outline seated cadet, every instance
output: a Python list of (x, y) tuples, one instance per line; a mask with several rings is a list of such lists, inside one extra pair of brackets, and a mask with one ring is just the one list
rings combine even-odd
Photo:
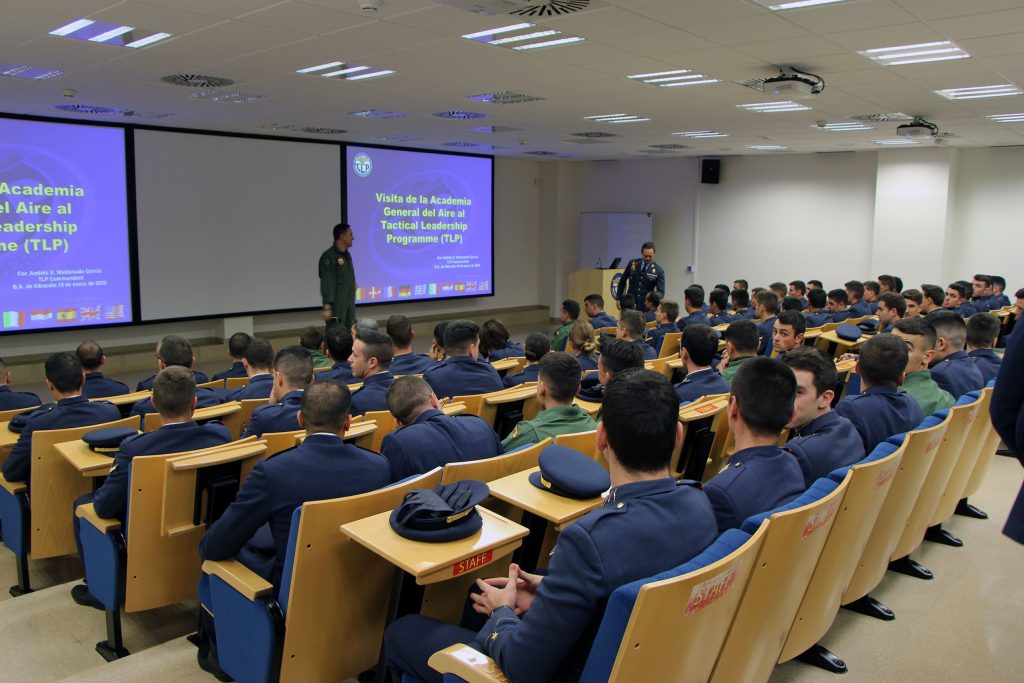
[(699, 284), (695, 283), (693, 286), (697, 287), (700, 290), (702, 303), (700, 312), (706, 315), (706, 316), (710, 314), (710, 305), (705, 301), (706, 297), (705, 290), (703, 286)]
[(914, 429), (923, 420), (924, 415), (918, 402), (909, 394), (897, 391), (903, 380), (909, 359), (905, 341), (890, 334), (879, 334), (869, 339), (861, 348), (856, 369), (861, 378), (861, 395), (848, 397), (836, 405), (835, 412), (851, 421), (860, 433), (865, 452), (870, 453), (877, 444), (894, 435)]
[[(93, 502), (97, 515), (104, 518), (121, 520), (124, 531), (128, 507), (131, 467), (133, 457), (190, 451), (222, 445), (232, 440), (231, 434), (222, 423), (213, 421), (200, 425), (191, 419), (196, 405), (194, 376), (185, 367), (170, 366), (158, 373), (153, 386), (153, 398), (161, 417), (161, 427), (154, 431), (130, 437), (121, 443), (110, 472), (96, 492), (84, 495), (77, 499), (72, 507), (72, 521), (79, 557), (84, 558), (80, 536), (80, 520), (73, 512), (80, 505)], [(102, 603), (89, 593), (88, 586), (83, 584), (72, 587), (71, 594), (77, 604), (103, 609)]]
[(590, 402), (602, 402), (608, 381), (619, 373), (632, 368), (644, 368), (644, 355), (638, 346), (621, 339), (604, 338), (601, 342), (598, 360), (597, 383), (591, 383), (589, 375), (587, 382), (581, 383), (581, 388), (577, 396), (581, 399)]
[(427, 665), (427, 658), (438, 650), (456, 643), (469, 643), (494, 659), (508, 681), (578, 681), (610, 594), (620, 586), (686, 562), (710, 544), (716, 537), (714, 516), (706, 498), (692, 482), (676, 483), (667, 472), (671, 454), (682, 438), (674, 392), (668, 380), (652, 371), (636, 370), (623, 373), (610, 382), (607, 393), (608, 421), (598, 425), (598, 444), (607, 459), (612, 487), (603, 505), (565, 528), (560, 535), (545, 575), (529, 574), (513, 563), (505, 577), (476, 581), (481, 593), (471, 593), (474, 610), (488, 620), (479, 630), (453, 626), (429, 617), (411, 614), (391, 624), (385, 632), (385, 654), (394, 680), (402, 680), (401, 672), (408, 672), (428, 683), (439, 683), (443, 677)]
[(729, 293), (717, 288), (709, 293), (709, 299), (710, 317), (707, 324), (714, 326), (730, 323), (736, 317), (727, 312), (728, 307)]
[(269, 398), (273, 387), (273, 360), (274, 354), (272, 346), (268, 340), (261, 338), (253, 338), (243, 354), (243, 363), (248, 379), (248, 384), (233, 391), (228, 396), (228, 401), (239, 401), (248, 399)]
[(29, 392), (14, 392), (9, 386), (12, 376), (3, 359), (0, 357), (0, 410), (9, 410), (35, 407), (41, 405), (41, 401), (36, 394)]
[(947, 286), (943, 303), (943, 308), (954, 312), (963, 318), (967, 318), (975, 314), (977, 310), (968, 300), (968, 288), (959, 282), (954, 282)]
[[(273, 385), (268, 404), (258, 407), (253, 413), (241, 434), (242, 438), (252, 435), (259, 437), (264, 433), (291, 431), (299, 430), (301, 426), (298, 421), (298, 413), (304, 389), (313, 379), (312, 357), (308, 350), (301, 346), (293, 345), (280, 350), (275, 356), (273, 364)], [(346, 411), (352, 402), (346, 388)]]
[(679, 383), (675, 385), (675, 390), (680, 403), (692, 401), (703, 396), (728, 393), (729, 385), (711, 365), (717, 352), (719, 336), (708, 325), (693, 325), (688, 327), (682, 339), (680, 353), (686, 369), (686, 377)]
[(805, 282), (800, 280), (795, 280), (790, 282), (788, 286), (787, 295), (799, 299), (802, 305), (801, 310), (807, 308), (808, 302), (806, 294), (807, 294), (807, 286)]
[(360, 331), (353, 342), (353, 348), (350, 360), (354, 376), (363, 381), (363, 386), (352, 394), (351, 407), (351, 415), (362, 415), (368, 411), (378, 411), (387, 410), (386, 392), (394, 380), (389, 370), (393, 349), (390, 337), (380, 332), (368, 331)]
[(864, 282), (864, 294), (863, 301), (867, 304), (870, 309), (871, 314), (877, 314), (878, 300), (880, 292), (880, 286), (878, 282), (869, 280)]
[(580, 367), (575, 358), (563, 352), (551, 352), (540, 358), (537, 388), (537, 397), (542, 409), (533, 419), (520, 421), (502, 443), (502, 450), (507, 452), (528, 444), (538, 443), (546, 438), (564, 434), (573, 434), (594, 430), (597, 423), (584, 411), (572, 403), (580, 385)]
[(735, 320), (744, 319), (753, 319), (756, 315), (754, 310), (750, 306), (750, 296), (748, 291), (745, 289), (735, 289), (729, 294), (734, 312), (733, 316)]
[(468, 395), (492, 392), (503, 388), (501, 377), (491, 364), (478, 359), (479, 339), (480, 326), (469, 320), (457, 320), (448, 324), (444, 331), (444, 348), (447, 359), (424, 372), (424, 378), (440, 398), (450, 398), (457, 395)]
[(852, 311), (848, 309), (848, 296), (845, 290), (841, 289), (833, 289), (828, 292), (828, 300), (827, 307), (830, 317), (830, 322), (838, 323), (843, 322), (853, 316)]
[(219, 380), (231, 377), (236, 378), (246, 377), (247, 373), (243, 363), (245, 350), (252, 341), (252, 337), (246, 333), (242, 332), (236, 332), (228, 339), (228, 350), (233, 362), (231, 367), (224, 371), (214, 374), (212, 380)]
[(89, 398), (103, 398), (122, 395), (130, 393), (130, 388), (124, 383), (105, 377), (101, 369), (107, 360), (100, 345), (96, 341), (89, 339), (82, 342), (76, 349), (76, 355), (85, 373), (85, 378), (81, 394)]
[(431, 345), (428, 355), (435, 363), (444, 360), (445, 356), (444, 347), (444, 332), (450, 321), (441, 321), (436, 324), (433, 329)]
[[(409, 319), (402, 315), (393, 315), (388, 318), (386, 325), (386, 331), (392, 341), (394, 354), (391, 365), (390, 370), (394, 376), (410, 374), (421, 374), (427, 369), (435, 364), (435, 360), (424, 354), (417, 354), (413, 352), (412, 347), (415, 333)], [(330, 353), (330, 344), (328, 348)]]
[(683, 305), (686, 315), (676, 321), (677, 331), (684, 331), (686, 326), (690, 324), (708, 324), (708, 315), (702, 311), (704, 295), (703, 291), (699, 286), (691, 285), (684, 290), (684, 296)]
[(973, 276), (972, 285), (972, 294), (971, 303), (978, 312), (987, 312), (993, 309), (993, 305), (995, 302), (992, 276), (981, 274), (977, 274)]
[(964, 349), (966, 342), (966, 325), (960, 315), (951, 311), (936, 311), (926, 316), (926, 320), (935, 328), (937, 339), (934, 356), (930, 364), (931, 375), (938, 385), (957, 398), (971, 391), (978, 390), (984, 387), (983, 375)]
[(562, 302), (560, 313), (561, 326), (556, 329), (551, 340), (551, 350), (565, 351), (566, 337), (573, 324), (578, 320), (580, 312), (580, 307), (579, 303), (571, 299), (567, 299)]
[[(1006, 281), (1002, 276), (996, 275), (992, 275), (993, 285), (993, 297), (990, 310), (997, 310), (1012, 305), (1009, 299), (1004, 293), (1006, 286)], [(1017, 297), (1018, 299), (1023, 297)]]
[(645, 359), (652, 359), (657, 358), (658, 354), (649, 344), (645, 343), (643, 337), (646, 327), (642, 314), (634, 310), (626, 310), (621, 312), (617, 328), (617, 337), (638, 346), (643, 354)]
[(789, 502), (805, 491), (804, 476), (795, 458), (778, 447), (779, 434), (793, 418), (797, 384), (793, 371), (777, 360), (760, 357), (743, 364), (733, 379), (727, 414), (729, 428), (735, 439), (735, 450), (726, 467), (704, 484), (704, 489), (715, 513), (719, 533), (732, 528), (738, 528), (747, 517)]
[(892, 334), (904, 341), (908, 352), (908, 363), (905, 371), (906, 375), (900, 389), (911, 395), (919, 404), (925, 417), (939, 410), (949, 408), (956, 404), (956, 398), (937, 384), (932, 377), (928, 365), (934, 357), (937, 337), (934, 327), (922, 316), (896, 321)]
[[(525, 338), (524, 353), (528, 364), (520, 372), (507, 375), (502, 379), (504, 387), (508, 388), (530, 382), (536, 382), (538, 377), (539, 369), (538, 361), (550, 350), (550, 341), (546, 335), (534, 331)], [(571, 337), (567, 344), (571, 342)]]
[(845, 283), (844, 287), (846, 292), (849, 304), (849, 317), (855, 318), (859, 318), (872, 314), (870, 303), (864, 301), (864, 296), (865, 292), (864, 283), (860, 281), (852, 280)]
[(656, 291), (650, 291), (645, 296), (644, 304), (645, 304), (644, 316), (647, 323), (655, 321), (657, 310), (663, 298), (661, 294)]
[(352, 353), (353, 339), (349, 329), (338, 323), (334, 323), (327, 326), (325, 337), (325, 346), (328, 356), (332, 363), (331, 369), (317, 373), (317, 379), (329, 379), (341, 383), (349, 384), (355, 382), (350, 357)]
[[(156, 357), (158, 361), (158, 372), (171, 364), (164, 361), (161, 357), (160, 352), (166, 342), (168, 345), (168, 349), (172, 347), (178, 349), (187, 347), (191, 352), (192, 348), (190, 342), (186, 339), (177, 335), (167, 335), (156, 344)], [(155, 374), (138, 382), (136, 391), (146, 391), (151, 390), (156, 376)], [(193, 369), (193, 373), (196, 384), (202, 384), (210, 381), (207, 375)], [(195, 358), (193, 354), (187, 363), (176, 363), (191, 369), (195, 362)]]
[(946, 295), (944, 290), (937, 285), (921, 284), (922, 300), (919, 310), (920, 315), (926, 315), (933, 311), (942, 309), (944, 304)]
[(605, 327), (616, 327), (618, 321), (613, 317), (604, 311), (605, 303), (603, 297), (599, 294), (596, 293), (587, 295), (584, 299), (584, 310), (589, 318), (589, 322), (596, 330)]
[(636, 310), (635, 300), (632, 294), (623, 294), (616, 302), (616, 306), (618, 311), (627, 310)]
[(831, 321), (831, 316), (827, 309), (827, 294), (823, 289), (815, 288), (808, 291), (807, 296), (807, 313), (804, 315), (807, 328), (819, 327)]
[(780, 313), (787, 310), (799, 312), (802, 312), (806, 306), (804, 302), (800, 298), (788, 295), (781, 300), (779, 310)]
[(580, 364), (582, 372), (586, 372), (597, 369), (598, 345), (595, 339), (593, 327), (589, 323), (582, 321), (577, 321), (570, 329), (567, 339), (566, 352), (575, 357)]
[(793, 370), (797, 383), (793, 420), (788, 424), (792, 437), (782, 448), (795, 456), (804, 476), (804, 485), (808, 487), (818, 478), (823, 477), (836, 468), (856, 463), (866, 455), (859, 433), (851, 422), (833, 412), (831, 406), (838, 378), (834, 361), (818, 349), (811, 347), (798, 347), (786, 352), (778, 358)]
[(656, 327), (646, 331), (645, 339), (646, 343), (658, 352), (659, 351), (665, 334), (678, 332), (679, 330), (675, 323), (675, 321), (679, 314), (679, 307), (676, 302), (669, 300), (662, 300), (656, 313)]
[(757, 327), (752, 320), (737, 320), (729, 325), (722, 335), (726, 342), (726, 349), (718, 366), (718, 370), (724, 380), (729, 384), (741, 365), (757, 355), (759, 340)]
[(907, 305), (906, 300), (903, 295), (895, 292), (886, 292), (879, 295), (877, 305), (876, 313), (879, 320), (879, 331), (885, 333), (891, 333), (895, 322), (903, 318), (907, 310)]
[(779, 298), (771, 290), (763, 290), (754, 296), (755, 320), (759, 337), (759, 351), (763, 351), (769, 344), (772, 336), (772, 332), (779, 305)]
[(380, 331), (378, 322), (376, 319), (364, 318), (360, 318), (355, 320), (350, 327), (349, 332), (353, 339), (361, 332), (364, 331), (375, 332)]
[(480, 327), (480, 336), (479, 353), (481, 358), (490, 361), (498, 360), (510, 357), (523, 357), (523, 348), (521, 344), (510, 341), (511, 332), (501, 321), (494, 319), (489, 319)]
[(82, 366), (75, 355), (70, 353), (55, 353), (48, 357), (44, 365), (47, 386), (56, 402), (31, 414), (2, 466), (2, 473), (9, 482), (30, 482), (31, 468), (31, 445), (33, 432), (40, 430), (51, 430), (86, 426), (118, 420), (121, 416), (120, 411), (116, 406), (106, 402), (92, 402), (80, 393), (85, 378)]
[(921, 306), (924, 298), (922, 292), (916, 289), (909, 289), (901, 292), (901, 294), (904, 299), (906, 306), (906, 311), (903, 317), (908, 318), (917, 317), (921, 315)]
[(889, 292), (893, 292), (898, 294), (901, 292), (901, 288), (897, 284), (897, 280), (896, 276), (885, 274), (877, 276), (877, 281), (879, 285), (879, 295)]
[(749, 287), (747, 280), (743, 279), (738, 279), (733, 281), (733, 291), (738, 290), (747, 291)]
[[(169, 334), (161, 342), (158, 352), (158, 363), (161, 370), (173, 366), (179, 366), (189, 368), (194, 360), (194, 354), (190, 343), (186, 338)], [(203, 408), (219, 405), (225, 400), (226, 396), (223, 390), (218, 390), (202, 387), (196, 387), (195, 393), (198, 407)], [(130, 415), (143, 415), (157, 412), (150, 397), (138, 401), (132, 405)]]
[(300, 332), (299, 344), (311, 354), (314, 370), (321, 370), (332, 367), (331, 360), (324, 352), (325, 329), (317, 326), (307, 326)]
[(417, 377), (403, 377), (395, 380), (387, 391), (387, 404), (398, 425), (397, 429), (384, 437), (380, 451), (389, 465), (391, 482), (396, 482), (414, 475), (422, 474), (447, 463), (482, 459), (496, 456), (502, 452), (501, 444), (493, 428), (477, 415), (447, 416), (441, 409), (437, 398), (425, 380)]
[(806, 330), (806, 321), (802, 313), (797, 310), (783, 310), (776, 318), (773, 325), (771, 338), (762, 355), (769, 357), (774, 357), (803, 345), (804, 337)]
[(982, 381), (986, 384), (998, 375), (1002, 360), (994, 351), (1002, 325), (997, 317), (990, 313), (977, 313), (967, 321), (966, 336), (968, 355), (982, 374)]
[(789, 288), (785, 282), (774, 282), (769, 285), (768, 290), (775, 294), (780, 303), (788, 294)]
[(824, 287), (822, 281), (815, 279), (807, 279), (808, 291), (815, 289), (820, 289), (824, 290)]

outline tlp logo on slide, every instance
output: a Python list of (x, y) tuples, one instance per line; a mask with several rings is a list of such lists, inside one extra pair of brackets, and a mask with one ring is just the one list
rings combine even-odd
[(369, 155), (365, 153), (359, 153), (354, 156), (352, 163), (353, 169), (357, 176), (364, 178), (369, 176), (371, 174), (373, 167), (372, 161)]

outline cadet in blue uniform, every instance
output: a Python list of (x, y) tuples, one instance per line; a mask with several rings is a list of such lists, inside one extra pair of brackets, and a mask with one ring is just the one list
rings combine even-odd
[(341, 324), (332, 322), (327, 328), (324, 343), (328, 357), (332, 363), (330, 369), (318, 372), (316, 376), (320, 379), (327, 379), (346, 384), (352, 383), (356, 381), (353, 374), (350, 360), (353, 344), (353, 338), (349, 329)]
[(410, 321), (403, 315), (393, 315), (388, 318), (386, 325), (386, 331), (388, 335), (392, 339), (394, 355), (389, 369), (393, 376), (412, 374), (421, 374), (434, 365), (435, 361), (427, 355), (414, 353), (412, 347), (415, 334)]
[(872, 314), (870, 303), (864, 301), (864, 283), (860, 281), (852, 280), (845, 283), (845, 291), (848, 296), (850, 317), (858, 318)]
[(651, 291), (647, 293), (644, 302), (644, 310), (643, 312), (645, 320), (648, 323), (655, 321), (656, 316), (656, 312), (663, 298), (661, 294), (655, 291)]
[(30, 392), (16, 392), (10, 389), (9, 385), (11, 381), (11, 374), (2, 358), (0, 358), (0, 410), (9, 410), (35, 407), (41, 404), (39, 397), (35, 394)]
[(762, 355), (769, 357), (773, 357), (799, 347), (803, 345), (806, 328), (806, 322), (804, 316), (799, 310), (782, 310), (773, 323), (771, 335)]
[(735, 318), (735, 316), (727, 312), (729, 297), (729, 293), (717, 288), (708, 294), (710, 316), (707, 324), (711, 326), (716, 326), (732, 322)]
[[(154, 382), (153, 395), (160, 412), (162, 425), (158, 430), (130, 437), (121, 443), (111, 471), (95, 494), (87, 494), (79, 498), (72, 507), (72, 523), (80, 557), (84, 558), (80, 535), (80, 520), (73, 512), (80, 505), (92, 502), (99, 517), (120, 520), (124, 530), (127, 513), (132, 459), (137, 456), (185, 452), (217, 446), (232, 441), (230, 431), (218, 421), (199, 425), (191, 419), (196, 406), (194, 377), (185, 367), (171, 366), (160, 372)], [(103, 609), (102, 603), (90, 594), (86, 584), (73, 586), (71, 593), (74, 600), (79, 604)]]
[(681, 357), (685, 365), (687, 373), (685, 378), (674, 387), (680, 403), (692, 401), (700, 397), (729, 392), (729, 385), (711, 366), (718, 348), (719, 338), (708, 325), (690, 325), (682, 338)]
[(744, 363), (733, 378), (727, 416), (729, 427), (735, 438), (735, 452), (724, 469), (705, 484), (704, 489), (714, 510), (719, 532), (738, 527), (748, 517), (785, 503), (800, 495), (805, 489), (803, 474), (795, 458), (778, 447), (779, 434), (793, 416), (797, 384), (793, 372), (780, 361), (759, 357)]
[(676, 321), (677, 331), (684, 331), (687, 325), (694, 324), (702, 324), (707, 325), (709, 318), (707, 314), (702, 312), (704, 292), (699, 286), (691, 286), (684, 289), (683, 307), (686, 314), (685, 316)]
[(861, 437), (865, 453), (870, 453), (877, 444), (894, 435), (916, 428), (924, 418), (920, 405), (910, 394), (898, 391), (908, 365), (909, 355), (904, 341), (890, 334), (878, 334), (870, 339), (861, 347), (856, 369), (861, 378), (861, 395), (846, 398), (837, 404), (835, 412), (853, 423)]
[(993, 310), (995, 302), (993, 286), (994, 285), (992, 276), (981, 274), (977, 274), (973, 276), (972, 285), (973, 295), (971, 301), (977, 312), (987, 312)]
[(524, 354), (528, 364), (520, 372), (507, 375), (503, 378), (503, 385), (508, 388), (530, 382), (536, 382), (539, 374), (539, 361), (550, 349), (550, 339), (545, 335), (534, 331), (527, 336), (524, 346)]
[[(1024, 464), (1024, 384), (1021, 380), (1024, 375), (1024, 334), (1018, 333), (1010, 336), (1007, 341), (1007, 347), (993, 393), (990, 411), (992, 424), (1009, 450)], [(1024, 486), (1022, 486), (1012, 507), (1003, 530), (1004, 534), (1020, 543), (1024, 544)]]
[(85, 378), (81, 393), (88, 398), (105, 398), (130, 393), (130, 388), (124, 383), (105, 377), (101, 370), (106, 361), (102, 348), (95, 340), (85, 340), (76, 348), (76, 355), (85, 373)]
[(936, 352), (930, 368), (932, 377), (939, 386), (957, 398), (968, 392), (983, 388), (985, 382), (980, 370), (964, 349), (966, 341), (966, 324), (958, 314), (945, 310), (932, 312), (925, 318), (935, 328), (938, 339), (936, 346)]
[(968, 288), (959, 282), (953, 282), (948, 285), (945, 291), (945, 296), (943, 302), (943, 308), (953, 312), (964, 318), (968, 318), (976, 313), (977, 309), (968, 301), (969, 292)]
[(845, 290), (837, 288), (829, 291), (827, 297), (827, 307), (830, 317), (830, 322), (841, 323), (854, 316), (853, 313), (848, 307), (849, 298)]
[(243, 362), (248, 378), (248, 384), (229, 393), (228, 401), (239, 401), (248, 399), (269, 398), (273, 387), (273, 360), (274, 354), (272, 346), (268, 340), (261, 338), (253, 338), (243, 355)]
[[(243, 438), (252, 435), (259, 437), (264, 433), (268, 433), (299, 430), (300, 426), (297, 414), (300, 407), (303, 391), (313, 378), (312, 359), (308, 350), (300, 346), (290, 346), (278, 351), (274, 359), (274, 385), (267, 405), (261, 406), (255, 410), (241, 434)], [(350, 408), (350, 396), (346, 403), (346, 409)]]
[(657, 352), (655, 358), (660, 351), (665, 334), (670, 333), (675, 333), (679, 331), (675, 321), (679, 314), (679, 306), (675, 301), (667, 300), (662, 300), (657, 311), (655, 322), (657, 323), (656, 327), (646, 331), (645, 342)]
[(605, 401), (607, 416), (598, 427), (598, 445), (608, 458), (612, 487), (603, 506), (568, 526), (559, 537), (545, 576), (530, 574), (513, 563), (505, 577), (476, 582), (482, 593), (471, 595), (476, 612), (489, 618), (479, 631), (459, 627), (415, 614), (396, 621), (384, 633), (388, 665), (398, 681), (402, 672), (409, 672), (430, 683), (441, 682), (441, 675), (427, 667), (427, 658), (437, 650), (457, 642), (472, 643), (494, 659), (508, 681), (578, 681), (609, 595), (621, 585), (680, 565), (708, 546), (716, 536), (714, 514), (696, 482), (677, 483), (669, 476), (668, 462), (681, 437), (675, 393), (667, 379), (651, 371), (637, 370), (622, 373), (609, 381)]
[(480, 418), (473, 415), (447, 416), (441, 409), (436, 396), (425, 381), (417, 377), (402, 377), (394, 381), (387, 393), (388, 407), (400, 427), (383, 438), (381, 453), (388, 463), (391, 481), (396, 482), (409, 477), (427, 472), (434, 468), (448, 463), (489, 458), (501, 453), (500, 442), (493, 428)]
[(966, 330), (967, 351), (969, 356), (982, 375), (982, 379), (985, 385), (997, 376), (1000, 368), (1001, 358), (995, 354), (994, 350), (1001, 328), (1001, 324), (998, 318), (990, 313), (977, 313), (968, 320)]
[(582, 400), (599, 403), (603, 401), (605, 388), (609, 381), (616, 375), (628, 369), (642, 369), (644, 365), (644, 358), (641, 349), (636, 345), (622, 339), (606, 339), (601, 340), (601, 352), (598, 358), (597, 382), (592, 381), (590, 374), (581, 384), (581, 389), (578, 396)]
[(759, 338), (759, 352), (764, 352), (770, 343), (772, 337), (779, 301), (777, 295), (773, 292), (766, 290), (758, 293), (755, 298), (754, 306), (756, 315), (755, 320), (757, 326)]
[(867, 305), (872, 315), (877, 314), (878, 304), (878, 299), (880, 292), (880, 284), (876, 281), (868, 280), (863, 283), (864, 287), (864, 293), (863, 300)]
[(617, 328), (617, 337), (625, 340), (639, 347), (645, 359), (650, 360), (658, 357), (658, 353), (649, 344), (645, 342), (643, 336), (646, 329), (646, 324), (641, 313), (635, 310), (625, 310), (620, 313), (620, 317)]
[[(217, 391), (209, 388), (201, 387), (196, 387), (195, 392), (198, 408), (206, 408), (216, 406), (222, 404), (225, 399), (225, 394), (221, 391)], [(129, 414), (135, 416), (144, 416), (144, 415), (157, 412), (151, 397), (147, 397), (136, 402), (132, 406)]]
[(380, 411), (388, 409), (386, 395), (389, 388), (394, 380), (388, 369), (392, 358), (392, 343), (390, 337), (383, 333), (372, 331), (359, 331), (354, 341), (352, 354), (350, 360), (355, 377), (363, 381), (363, 386), (352, 394), (351, 413), (355, 415), (362, 415), (368, 411)]
[(93, 425), (117, 420), (121, 418), (120, 410), (114, 405), (104, 402), (92, 402), (80, 393), (84, 379), (83, 367), (73, 353), (55, 353), (48, 357), (44, 365), (44, 370), (48, 388), (56, 400), (56, 404), (32, 413), (2, 467), (3, 476), (9, 481), (29, 483), (31, 472), (31, 445), (33, 432)]
[(793, 437), (782, 447), (795, 456), (804, 476), (804, 484), (809, 487), (814, 481), (839, 467), (854, 464), (866, 455), (859, 433), (849, 420), (834, 413), (831, 408), (838, 376), (833, 360), (814, 347), (797, 347), (779, 357), (793, 371), (797, 381), (797, 393), (794, 406), (794, 418), (788, 426)]
[(478, 360), (479, 326), (468, 320), (456, 320), (448, 324), (444, 332), (444, 345), (447, 359), (424, 372), (424, 377), (439, 398), (448, 398), (458, 395), (468, 395), (486, 393), (503, 389), (501, 378), (493, 366), (486, 362)]
[(1012, 305), (1009, 297), (1004, 294), (1006, 283), (1005, 279), (1001, 276), (993, 275), (993, 296), (990, 305), (990, 310), (997, 310)]
[(750, 293), (745, 289), (734, 289), (730, 294), (730, 298), (734, 312), (734, 320), (741, 320), (739, 319), (749, 320), (756, 317), (756, 313), (750, 305)]
[[(195, 362), (195, 358), (192, 347), (188, 339), (177, 335), (167, 335), (157, 343), (156, 354), (158, 365), (158, 371), (170, 365), (180, 365), (191, 369)], [(146, 391), (151, 390), (156, 374), (137, 383), (136, 391)], [(196, 384), (201, 384), (210, 381), (207, 375), (201, 372), (192, 370)]]
[(801, 280), (795, 280), (788, 283), (787, 295), (797, 298), (800, 302), (801, 306), (800, 310), (806, 309), (808, 305), (807, 292), (807, 284)]
[(945, 292), (940, 286), (929, 284), (921, 285), (922, 299), (919, 309), (920, 315), (926, 315), (933, 311), (942, 309), (945, 299)]
[(806, 327), (810, 328), (823, 326), (826, 323), (831, 322), (831, 316), (827, 309), (827, 294), (823, 289), (813, 288), (807, 294), (807, 312), (805, 316)]
[(224, 371), (214, 374), (212, 380), (219, 380), (229, 378), (239, 378), (248, 376), (243, 362), (245, 351), (252, 340), (251, 336), (243, 332), (236, 332), (228, 339), (228, 350), (233, 362), (231, 367)]
[(615, 298), (621, 300), (624, 295), (628, 294), (633, 297), (634, 302), (644, 302), (647, 292), (656, 291), (660, 296), (665, 296), (665, 271), (654, 261), (655, 245), (651, 242), (645, 242), (641, 247), (641, 259), (633, 259), (628, 262), (619, 281)]
[(605, 302), (603, 298), (600, 294), (595, 293), (587, 295), (584, 299), (584, 310), (588, 317), (591, 325), (596, 329), (608, 327), (616, 327), (618, 323), (616, 319), (604, 311)]
[(902, 294), (895, 292), (886, 292), (879, 295), (878, 303), (876, 313), (879, 320), (878, 327), (880, 332), (891, 333), (895, 323), (906, 315), (907, 309), (907, 301)]
[[(173, 366), (180, 366), (190, 369), (194, 359), (194, 355), (190, 342), (185, 338), (173, 335), (167, 335), (161, 342), (158, 353), (158, 363), (161, 370)], [(197, 406), (203, 408), (215, 406), (221, 404), (226, 398), (225, 392), (203, 387), (196, 387)], [(132, 406), (130, 414), (139, 416), (156, 412), (150, 397), (137, 402)]]
[(512, 357), (523, 357), (523, 348), (521, 344), (510, 341), (511, 334), (507, 327), (500, 321), (496, 319), (489, 319), (481, 326), (479, 336), (479, 355), (483, 360), (492, 361)]

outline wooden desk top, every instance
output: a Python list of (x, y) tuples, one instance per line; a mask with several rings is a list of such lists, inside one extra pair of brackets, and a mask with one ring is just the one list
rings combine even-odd
[(530, 531), (524, 527), (481, 507), (476, 507), (483, 520), (482, 528), (475, 534), (456, 541), (433, 543), (410, 540), (400, 536), (392, 529), (389, 522), (390, 510), (366, 518), (341, 525), (341, 532), (366, 548), (386, 559), (415, 578), (417, 584), (426, 585), (443, 581), (487, 565), (515, 550)]
[(449, 403), (444, 405), (441, 409), (446, 415), (451, 416), (458, 415), (466, 412), (467, 408), (466, 404), (461, 402), (457, 402), (455, 403)]
[(518, 367), (519, 363), (517, 358), (512, 357), (510, 358), (505, 358), (489, 362), (496, 371), (509, 370)]
[(342, 439), (346, 441), (370, 434), (376, 431), (377, 427), (377, 422), (373, 420), (367, 421), (365, 420), (357, 423), (353, 423), (348, 430), (344, 434)]
[(0, 423), (0, 452), (5, 452), (10, 450), (17, 441), (20, 435), (19, 433), (16, 433), (9, 430), (9, 421), (7, 422)]
[(104, 401), (118, 406), (134, 404), (137, 401), (151, 397), (153, 392), (146, 390), (115, 396), (90, 399), (92, 401)]
[(492, 496), (512, 504), (519, 508), (534, 514), (558, 526), (562, 526), (576, 519), (601, 505), (604, 500), (600, 497), (582, 500), (560, 496), (538, 488), (529, 482), (529, 474), (540, 470), (533, 468), (492, 481), (488, 484)]
[(870, 338), (867, 336), (863, 335), (857, 340), (845, 340), (838, 337), (835, 330), (831, 330), (820, 334), (819, 338), (827, 341), (833, 343), (851, 348), (857, 348)]
[(108, 475), (113, 465), (115, 453), (106, 454), (95, 452), (83, 441), (79, 440), (56, 444), (54, 449), (66, 460), (84, 477), (96, 477)]
[(805, 342), (811, 340), (815, 340), (823, 334), (821, 327), (815, 328), (807, 329), (804, 334), (804, 338)]

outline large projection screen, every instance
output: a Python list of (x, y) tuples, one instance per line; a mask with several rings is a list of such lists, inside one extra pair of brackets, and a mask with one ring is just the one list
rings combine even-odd
[(135, 150), (140, 308), (142, 321), (250, 313), (320, 306), (317, 257), (332, 244), (331, 230), (341, 217), (340, 147), (334, 144), (144, 130), (135, 130)]

